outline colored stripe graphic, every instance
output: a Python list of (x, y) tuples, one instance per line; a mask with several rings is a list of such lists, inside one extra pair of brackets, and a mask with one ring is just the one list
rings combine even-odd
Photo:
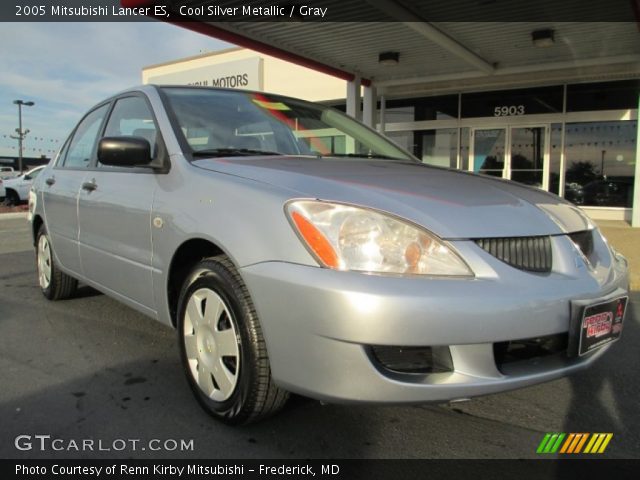
[(605, 439), (600, 447), (599, 451), (597, 453), (601, 454), (604, 453), (605, 450), (611, 440), (613, 436), (613, 433), (607, 433)]
[(572, 452), (577, 454), (580, 453), (590, 434), (586, 433), (582, 433), (581, 436), (580, 440), (576, 446), (574, 451)]
[(551, 432), (545, 434), (536, 451), (539, 454), (578, 454), (582, 453), (589, 454), (601, 454), (605, 451), (613, 436), (613, 433), (569, 433)]
[(562, 441), (565, 437), (566, 434), (564, 433), (560, 433), (557, 439), (550, 452), (551, 453), (556, 453), (560, 446)]
[(543, 453), (545, 447), (547, 443), (551, 436), (551, 434), (549, 433), (547, 433), (539, 445), (536, 451), (536, 453)]
[(566, 435), (565, 433), (547, 433), (539, 445), (537, 449), (537, 453), (550, 454), (556, 453)]
[(575, 433), (571, 433), (567, 438), (567, 439), (563, 445), (559, 453), (564, 454), (565, 452), (566, 454), (569, 447), (573, 441), (576, 435)]
[(598, 453), (599, 454), (604, 452), (613, 435), (612, 433), (596, 433), (598, 434), (593, 434), (591, 439), (584, 452), (592, 454)]

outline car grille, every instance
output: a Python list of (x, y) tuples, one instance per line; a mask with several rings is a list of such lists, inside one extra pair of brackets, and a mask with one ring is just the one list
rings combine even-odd
[(474, 242), (484, 250), (500, 260), (518, 269), (532, 272), (547, 273), (551, 271), (552, 265), (552, 250), (550, 237), (546, 236), (530, 237), (494, 238), (476, 239)]
[(576, 232), (568, 235), (575, 245), (578, 247), (585, 257), (589, 258), (592, 253), (594, 248), (593, 232), (591, 229), (586, 231)]

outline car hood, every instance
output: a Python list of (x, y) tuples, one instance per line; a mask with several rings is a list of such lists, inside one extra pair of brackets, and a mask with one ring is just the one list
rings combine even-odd
[(14, 177), (6, 179), (3, 179), (4, 185), (7, 186), (11, 186), (15, 184), (19, 184), (22, 179), (22, 176), (18, 176), (20, 177)]
[(297, 196), (360, 205), (392, 213), (421, 225), (441, 237), (448, 239), (526, 236), (563, 234), (593, 228), (587, 217), (576, 207), (555, 195), (514, 182), (416, 163), (360, 159), (294, 157), (290, 156), (272, 157), (245, 157), (201, 159), (192, 162), (198, 167), (246, 178), (295, 191)]

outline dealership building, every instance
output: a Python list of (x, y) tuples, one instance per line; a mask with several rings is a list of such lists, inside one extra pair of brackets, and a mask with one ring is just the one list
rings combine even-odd
[(427, 164), (502, 177), (550, 191), (572, 201), (595, 219), (625, 220), (640, 228), (640, 151), (638, 119), (640, 96), (640, 28), (637, 22), (427, 22), (412, 17), (413, 22), (309, 24), (273, 23), (181, 24), (192, 29), (242, 46), (143, 68), (142, 83), (203, 85), (260, 90), (331, 104), (379, 130)]

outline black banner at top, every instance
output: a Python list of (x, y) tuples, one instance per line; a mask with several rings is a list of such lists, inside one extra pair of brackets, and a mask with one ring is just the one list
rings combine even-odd
[(51, 0), (16, 0), (0, 3), (0, 22), (67, 22), (71, 21), (100, 22), (148, 21), (154, 19), (174, 22), (422, 22), (640, 22), (640, 0), (428, 0), (239, 0)]

